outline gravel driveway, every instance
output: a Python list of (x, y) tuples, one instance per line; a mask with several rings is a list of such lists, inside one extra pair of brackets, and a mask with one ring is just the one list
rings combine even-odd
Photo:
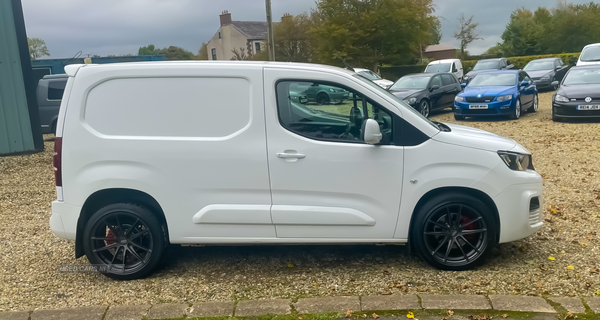
[[(52, 166), (53, 135), (45, 135), (46, 151), (35, 155), (0, 158), (0, 241), (2, 253), (0, 257), (0, 310), (22, 310), (34, 308), (57, 308), (109, 304), (132, 304), (266, 298), (294, 298), (311, 296), (399, 294), (420, 292), (438, 293), (557, 295), (594, 295), (600, 288), (600, 123), (555, 123), (551, 121), (551, 93), (542, 93), (540, 97), (540, 109), (536, 114), (526, 113), (518, 121), (464, 121), (460, 123), (513, 138), (532, 152), (535, 167), (545, 178), (545, 226), (542, 231), (525, 240), (498, 246), (492, 260), (473, 271), (453, 272), (435, 270), (417, 258), (409, 256), (403, 246), (292, 246), (171, 248), (160, 271), (146, 279), (126, 282), (115, 281), (94, 273), (57, 273), (58, 264), (88, 264), (86, 258), (74, 259), (73, 243), (59, 239), (50, 232), (48, 222), (55, 193)], [(440, 113), (431, 117), (437, 121), (455, 122), (451, 113)]]

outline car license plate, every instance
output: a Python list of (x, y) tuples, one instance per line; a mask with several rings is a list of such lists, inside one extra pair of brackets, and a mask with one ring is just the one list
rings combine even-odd
[(469, 109), (488, 109), (488, 105), (469, 105)]
[(577, 108), (577, 110), (600, 110), (600, 105), (578, 105)]

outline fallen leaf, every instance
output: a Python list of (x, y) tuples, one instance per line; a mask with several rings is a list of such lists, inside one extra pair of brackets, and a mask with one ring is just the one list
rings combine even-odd
[(289, 268), (294, 268), (294, 264), (290, 262), (287, 264), (288, 269)]
[(448, 310), (447, 313), (450, 317), (451, 316), (454, 314), (454, 311), (450, 310)]
[(587, 243), (583, 243), (582, 241), (581, 245), (586, 246), (587, 246)]
[(554, 257), (550, 256), (549, 255), (548, 259), (553, 261), (556, 259)]
[(503, 314), (502, 316), (503, 318), (507, 318), (509, 316), (507, 314)]
[(352, 316), (353, 312), (352, 310), (347, 310), (345, 314), (345, 317), (348, 318)]
[(576, 269), (573, 267), (575, 266), (570, 265), (567, 267), (567, 269), (572, 270)]
[(302, 317), (298, 317), (299, 320), (302, 320)]
[(409, 319), (414, 319), (415, 317), (414, 318), (414, 313), (412, 312), (407, 312), (409, 313), (405, 316)]
[(566, 252), (563, 250), (560, 252), (564, 254)]
[(379, 314), (378, 316), (375, 312), (374, 314), (373, 312), (372, 317), (375, 319), (379, 318)]

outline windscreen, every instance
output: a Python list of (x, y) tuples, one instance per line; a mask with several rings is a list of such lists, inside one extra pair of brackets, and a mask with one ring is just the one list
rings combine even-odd
[(361, 71), (357, 73), (361, 74), (360, 75), (372, 81), (378, 80), (382, 79), (379, 77), (375, 74), (371, 72), (367, 71)]
[(548, 70), (552, 70), (554, 67), (554, 63), (553, 59), (548, 61), (532, 61), (527, 64), (524, 68), (525, 71), (529, 71)]
[(425, 71), (425, 73), (431, 73), (450, 72), (451, 70), (451, 63), (441, 63), (439, 64), (434, 64), (428, 65)]
[(516, 85), (516, 75), (511, 73), (511, 74), (506, 73), (504, 74), (479, 74), (470, 82), (468, 86), (471, 87), (494, 86), (512, 86)]
[(425, 89), (430, 80), (430, 76), (405, 76), (400, 79), (389, 88), (390, 91), (402, 89), (414, 89), (412, 90), (421, 89)]
[(563, 85), (575, 85), (596, 84), (600, 84), (600, 68), (589, 69), (572, 70), (568, 73), (563, 82)]
[(580, 60), (585, 62), (600, 61), (600, 46), (591, 46), (593, 47), (589, 47), (585, 48), (581, 54)]
[(494, 61), (478, 61), (473, 70), (485, 70), (498, 69), (499, 67), (499, 61)]

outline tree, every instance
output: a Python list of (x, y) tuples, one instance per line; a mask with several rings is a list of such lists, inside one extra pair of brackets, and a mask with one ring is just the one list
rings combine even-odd
[(156, 54), (156, 50), (154, 45), (152, 44), (149, 45), (144, 47), (140, 47), (138, 51), (138, 55), (140, 56), (145, 55), (154, 55)]
[(195, 58), (198, 60), (208, 60), (208, 52), (207, 43), (205, 42), (203, 42)]
[(539, 54), (540, 50), (540, 45), (539, 41), (542, 34), (543, 30), (540, 24), (536, 22), (534, 14), (531, 11), (524, 8), (521, 8), (514, 11), (511, 15), (510, 21), (507, 25), (505, 30), (502, 35), (503, 42), (502, 47), (502, 51), (508, 55), (513, 56), (522, 56)]
[(155, 52), (157, 54), (166, 56), (166, 60), (193, 60), (195, 55), (191, 52), (179, 47), (173, 46), (169, 46), (171, 47), (160, 49), (156, 49)]
[(501, 44), (497, 44), (487, 49), (483, 54), (484, 55), (503, 55), (503, 50), (502, 52)]
[(483, 40), (483, 38), (479, 37), (479, 32), (477, 31), (478, 23), (473, 23), (473, 16), (469, 17), (471, 18), (466, 19), (463, 13), (459, 19), (458, 17), (459, 24), (459, 28), (454, 34), (455, 38), (460, 41), (460, 45), (461, 57), (465, 57), (466, 49), (470, 43), (476, 40)]
[(31, 60), (35, 60), (43, 56), (49, 56), (50, 54), (47, 48), (44, 40), (40, 38), (27, 38), (29, 50), (30, 58)]
[(275, 54), (276, 60), (280, 61), (297, 62), (308, 62), (312, 61), (312, 50), (309, 32), (312, 25), (312, 22), (307, 14), (301, 14), (294, 16), (287, 14), (281, 18), (281, 22), (274, 26), (274, 34)]
[(441, 23), (440, 19), (437, 17), (431, 17), (432, 19), (430, 34), (430, 36), (427, 45), (435, 45), (439, 44), (442, 38)]
[(235, 49), (231, 50), (234, 55), (231, 59), (232, 60), (248, 60), (251, 58), (250, 56), (246, 54), (246, 52), (245, 48), (240, 47), (239, 50)]
[(331, 64), (340, 65), (343, 58), (353, 66), (364, 66), (375, 68), (382, 63), (393, 63), (400, 64), (410, 62), (420, 55), (421, 47), (431, 42), (432, 34), (435, 29), (435, 21), (439, 21), (433, 17), (433, 5), (432, 0), (317, 0), (316, 7), (311, 14), (311, 19), (314, 25), (309, 32), (313, 39), (313, 53), (320, 62)]

